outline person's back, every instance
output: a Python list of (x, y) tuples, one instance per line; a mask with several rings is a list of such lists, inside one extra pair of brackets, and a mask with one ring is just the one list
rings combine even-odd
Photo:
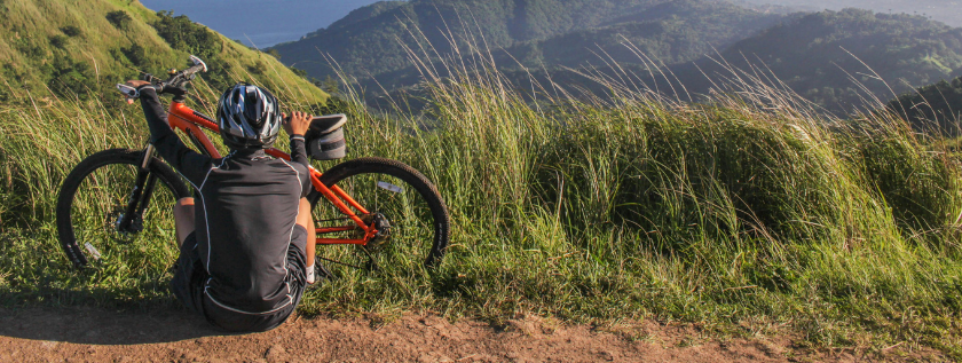
[(296, 308), (307, 282), (313, 283), (313, 245), (306, 243), (314, 238), (314, 229), (306, 196), (311, 186), (303, 135), (311, 119), (304, 113), (295, 113), (292, 121), (284, 126), (291, 136), (291, 161), (271, 158), (263, 151), (274, 143), (281, 123), (277, 100), (269, 92), (253, 86), (237, 85), (226, 91), (219, 101), (217, 118), (224, 141), (233, 151), (219, 160), (195, 152), (185, 146), (165, 122), (165, 114), (153, 86), (145, 82), (131, 81), (127, 84), (139, 88), (153, 143), (161, 156), (188, 180), (195, 190), (195, 198), (182, 198), (174, 208), (181, 253), (171, 286), (174, 293), (189, 309), (204, 316), (213, 324), (232, 331), (265, 331), (280, 325)]
[(201, 260), (210, 278), (205, 284), (205, 292), (210, 301), (220, 308), (243, 312), (259, 313), (281, 309), (294, 303), (290, 277), (304, 273), (292, 274), (290, 269), (303, 269), (305, 261), (288, 266), (289, 259), (304, 259), (300, 254), (291, 254), (291, 248), (298, 248), (303, 253), (306, 248), (306, 230), (296, 224), (299, 200), (307, 194), (309, 184), (307, 168), (302, 164), (266, 157), (262, 150), (254, 152), (235, 152), (223, 159), (214, 161), (214, 166), (198, 187), (200, 191), (195, 208), (196, 237)]

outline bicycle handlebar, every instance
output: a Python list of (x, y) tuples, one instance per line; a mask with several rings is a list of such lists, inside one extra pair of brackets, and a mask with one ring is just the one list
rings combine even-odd
[[(190, 60), (194, 65), (185, 70), (179, 72), (173, 73), (169, 79), (165, 80), (161, 80), (150, 74), (145, 74), (143, 78), (158, 88), (158, 93), (171, 93), (175, 95), (175, 98), (182, 97), (186, 94), (186, 85), (195, 78), (196, 73), (201, 72), (206, 72), (208, 69), (206, 64), (198, 57), (191, 55)], [(130, 99), (135, 99), (140, 97), (139, 90), (124, 84), (116, 84), (118, 90)]]

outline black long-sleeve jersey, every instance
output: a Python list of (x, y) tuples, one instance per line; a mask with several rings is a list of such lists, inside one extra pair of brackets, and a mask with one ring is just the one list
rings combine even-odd
[(304, 254), (306, 246), (306, 240), (292, 241), (297, 218), (299, 210), (299, 200), (307, 195), (311, 188), (306, 150), (303, 140), (291, 140), (292, 161), (271, 158), (261, 150), (235, 151), (220, 159), (213, 159), (186, 147), (166, 122), (166, 114), (154, 89), (148, 86), (140, 89), (141, 102), (151, 133), (151, 140), (159, 154), (191, 184), (195, 190), (196, 242), (203, 265), (210, 277), (206, 282), (204, 293), (211, 302), (227, 310), (247, 314), (270, 314), (294, 303), (290, 283), (305, 283), (291, 278), (287, 263), (289, 248), (297, 248)]

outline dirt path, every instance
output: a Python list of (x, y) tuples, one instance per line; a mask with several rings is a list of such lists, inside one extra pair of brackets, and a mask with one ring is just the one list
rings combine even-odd
[(100, 309), (50, 309), (0, 310), (0, 362), (330, 362), (639, 362), (723, 362), (850, 361), (865, 360), (845, 352), (829, 355), (822, 353), (811, 355), (793, 350), (789, 339), (770, 339), (715, 341), (700, 340), (691, 328), (645, 323), (632, 328), (635, 339), (627, 339), (628, 334), (596, 331), (587, 326), (564, 326), (537, 318), (515, 321), (501, 328), (474, 321), (463, 321), (453, 324), (436, 316), (407, 316), (382, 326), (364, 319), (293, 318), (276, 330), (262, 334), (227, 335), (178, 310), (145, 313), (117, 312)]

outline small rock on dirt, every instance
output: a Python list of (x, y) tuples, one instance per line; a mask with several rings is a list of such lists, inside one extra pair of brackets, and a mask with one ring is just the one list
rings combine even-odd
[(265, 357), (269, 363), (284, 362), (287, 355), (287, 353), (284, 347), (278, 344), (271, 347), (266, 351)]

